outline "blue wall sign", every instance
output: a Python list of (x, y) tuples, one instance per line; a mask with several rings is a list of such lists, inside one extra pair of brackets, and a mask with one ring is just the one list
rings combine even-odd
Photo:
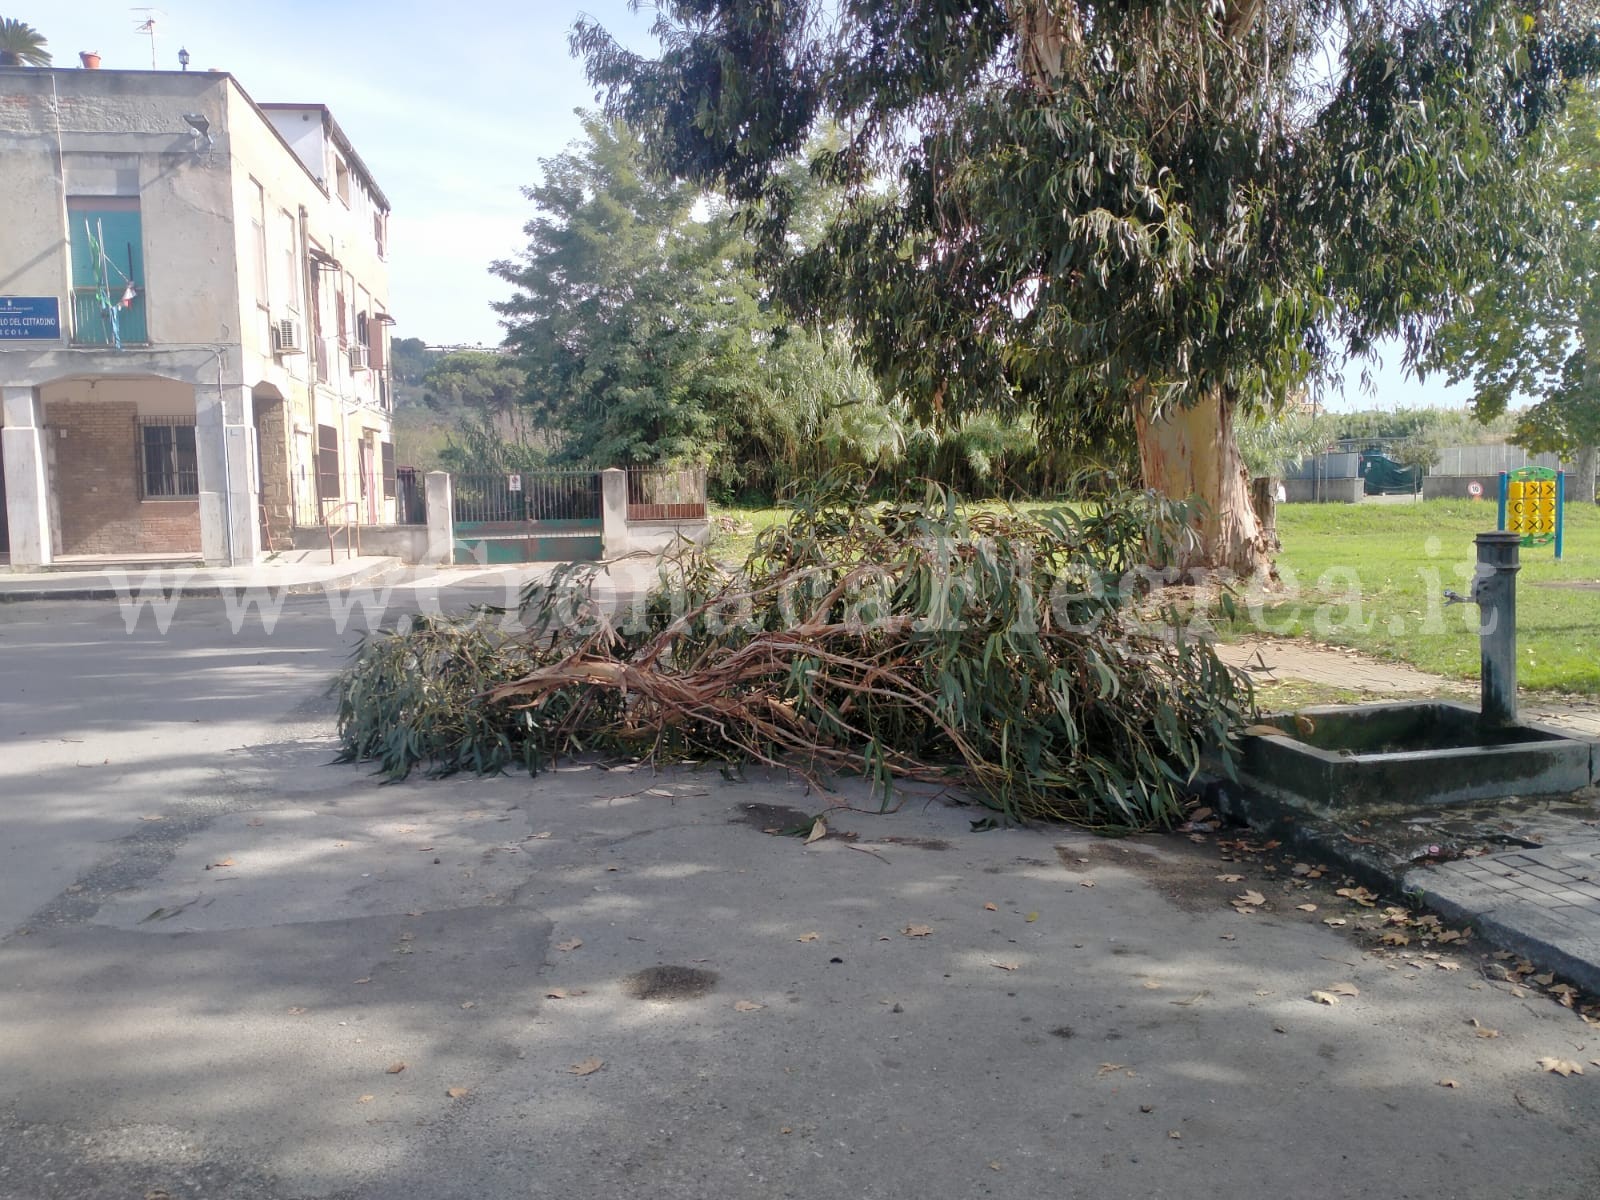
[(21, 340), (58, 340), (62, 337), (59, 301), (56, 297), (0, 297), (0, 341)]

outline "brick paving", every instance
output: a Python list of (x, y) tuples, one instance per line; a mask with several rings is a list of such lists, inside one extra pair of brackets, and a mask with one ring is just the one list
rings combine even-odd
[[(1451, 920), (1471, 925), (1484, 937), (1570, 979), (1585, 990), (1600, 994), (1600, 800), (1593, 800), (1592, 821), (1549, 812), (1530, 819), (1527, 811), (1518, 812), (1518, 835), (1541, 844), (1535, 847), (1517, 848), (1396, 873), (1396, 884)], [(1464, 685), (1400, 664), (1382, 662), (1352, 650), (1278, 639), (1252, 639), (1242, 644), (1216, 647), (1225, 661), (1253, 672), (1258, 678), (1297, 679), (1382, 696), (1460, 696)], [(1524, 721), (1554, 726), (1581, 737), (1600, 738), (1600, 703), (1524, 695), (1519, 712)]]

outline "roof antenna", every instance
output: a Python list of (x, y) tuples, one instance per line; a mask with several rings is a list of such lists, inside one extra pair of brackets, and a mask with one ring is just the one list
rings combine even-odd
[(161, 10), (150, 7), (136, 7), (129, 10), (135, 14), (142, 13), (146, 14), (145, 19), (136, 26), (136, 32), (147, 34), (150, 40), (151, 54), (151, 70), (157, 70), (156, 32), (157, 18), (167, 15)]

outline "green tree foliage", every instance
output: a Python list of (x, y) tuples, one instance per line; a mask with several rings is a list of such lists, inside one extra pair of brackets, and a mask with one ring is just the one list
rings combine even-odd
[(440, 356), (428, 370), (421, 383), (424, 403), (440, 413), (463, 412), (492, 423), (495, 418), (508, 416), (522, 400), (527, 374), (510, 356), (489, 351), (455, 351)]
[[(1516, 234), (1525, 136), (1560, 105), (1569, 77), (1592, 70), (1599, 55), (1590, 4), (1496, 0), (1147, 0), (1115, 5), (1064, 0), (680, 0), (661, 5), (659, 58), (629, 53), (593, 22), (579, 22), (573, 38), (610, 110), (642, 129), (654, 158), (681, 178), (722, 190), (742, 207), (785, 299), (795, 310), (849, 318), (879, 376), (921, 416), (1028, 407), (1053, 431), (1134, 415), (1146, 483), (1170, 495), (1199, 494), (1206, 502), (1200, 528), (1210, 561), (1249, 571), (1264, 553), (1231, 428), (1238, 405), (1273, 407), (1315, 373), (1393, 334), (1414, 363), (1486, 246), (1509, 244)], [(815, 128), (829, 120), (847, 133), (841, 149), (813, 156), (812, 171), (843, 192), (821, 240), (794, 246), (788, 234), (795, 201), (788, 166)]]
[(49, 66), (53, 56), (46, 50), (47, 40), (36, 29), (17, 19), (0, 17), (0, 66)]
[(396, 407), (422, 402), (421, 386), (425, 376), (440, 356), (439, 352), (429, 350), (422, 338), (397, 338), (390, 341), (389, 367), (396, 398)]
[(1240, 424), (1237, 433), (1241, 455), (1252, 478), (1282, 479), (1285, 466), (1298, 466), (1306, 458), (1324, 449), (1331, 439), (1334, 423), (1330, 417), (1314, 413), (1298, 406), (1275, 412), (1264, 410), (1256, 412)]
[(1514, 417), (1504, 416), (1483, 423), (1468, 411), (1440, 408), (1398, 408), (1391, 410), (1367, 410), (1327, 414), (1331, 440), (1357, 441), (1402, 439), (1421, 434), (1436, 436), (1440, 445), (1468, 445), (1490, 440), (1502, 440), (1514, 430)]
[(1475, 410), (1485, 419), (1497, 417), (1519, 394), (1537, 401), (1519, 420), (1515, 440), (1533, 451), (1585, 452), (1587, 485), (1581, 470), (1575, 493), (1593, 499), (1594, 447), (1600, 444), (1600, 89), (1592, 83), (1576, 91), (1565, 112), (1526, 153), (1544, 185), (1536, 215), (1542, 220), (1529, 222), (1528, 236), (1495, 258), (1495, 271), (1470, 292), (1472, 308), (1446, 327), (1432, 361), (1452, 382), (1471, 381), (1475, 388)]
[(506, 343), (527, 375), (528, 400), (541, 422), (559, 433), (564, 460), (606, 464), (708, 462), (714, 449), (746, 425), (761, 387), (758, 343), (773, 323), (761, 310), (759, 287), (748, 267), (751, 248), (720, 204), (709, 204), (692, 184), (658, 182), (642, 169), (636, 136), (620, 123), (585, 117), (586, 141), (542, 163), (543, 181), (524, 190), (539, 212), (525, 227), (530, 242), (520, 260), (497, 262), (492, 269), (516, 288), (513, 298), (496, 305), (508, 328)]

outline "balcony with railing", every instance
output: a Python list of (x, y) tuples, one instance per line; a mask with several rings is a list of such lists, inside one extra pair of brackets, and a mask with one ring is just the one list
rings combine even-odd
[(73, 289), (71, 341), (74, 346), (110, 346), (118, 344), (148, 344), (149, 336), (146, 315), (146, 296), (142, 290), (125, 307), (115, 295), (109, 309), (103, 302), (101, 289), (93, 287), (78, 287)]

